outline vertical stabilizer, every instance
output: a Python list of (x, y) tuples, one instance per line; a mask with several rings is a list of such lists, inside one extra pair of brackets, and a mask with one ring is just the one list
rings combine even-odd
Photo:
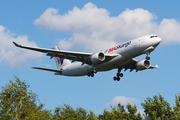
[[(65, 66), (71, 64), (71, 62), (67, 59), (63, 59), (59, 57), (54, 57), (56, 64), (58, 70), (60, 70)], [(59, 50), (60, 49), (56, 46), (51, 49)]]

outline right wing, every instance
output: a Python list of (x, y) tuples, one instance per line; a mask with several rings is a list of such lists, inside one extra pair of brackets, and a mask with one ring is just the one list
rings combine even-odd
[[(130, 59), (127, 63), (119, 67), (125, 70), (126, 71), (128, 69), (130, 69), (130, 72), (134, 70), (136, 70), (136, 72), (139, 70), (136, 69), (136, 65), (139, 61), (132, 59)], [(155, 66), (151, 66), (147, 69), (154, 69), (159, 68), (157, 65)]]
[[(51, 58), (55, 57), (59, 57), (63, 59), (68, 59), (73, 61), (71, 62), (76, 61), (82, 62), (82, 64), (87, 63), (85, 64), (92, 65), (92, 61), (91, 63), (90, 58), (94, 53), (90, 53), (78, 52), (66, 51), (60, 50), (48, 49), (42, 48), (32, 47), (20, 45), (16, 43), (13, 40), (13, 44), (17, 47), (18, 47), (31, 50), (39, 52), (48, 53), (45, 55), (50, 56), (51, 56)], [(108, 61), (112, 59), (117, 56), (119, 55), (117, 54), (105, 54), (106, 59), (102, 62)]]

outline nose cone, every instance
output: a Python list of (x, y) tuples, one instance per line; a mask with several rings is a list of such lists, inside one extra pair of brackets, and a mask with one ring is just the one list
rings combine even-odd
[(161, 42), (161, 38), (159, 37), (158, 36), (157, 43), (159, 44)]
[(156, 44), (154, 44), (156, 48), (160, 43), (161, 41), (161, 38), (159, 37), (157, 37), (154, 42)]

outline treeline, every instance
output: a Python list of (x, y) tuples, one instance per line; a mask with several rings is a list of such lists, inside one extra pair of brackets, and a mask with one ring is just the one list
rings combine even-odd
[(180, 118), (180, 94), (176, 95), (175, 96), (175, 103), (173, 107), (171, 107), (169, 103), (160, 94), (153, 96), (153, 98), (149, 97), (144, 100), (144, 103), (141, 104), (144, 110), (144, 114), (143, 115), (139, 113), (137, 108), (136, 105), (132, 105), (129, 103), (125, 106), (120, 104), (120, 102), (117, 106), (113, 107), (111, 105), (111, 111), (104, 109), (103, 113), (98, 115), (95, 115), (93, 111), (89, 111), (85, 109), (80, 107), (75, 109), (71, 107), (72, 106), (66, 104), (56, 107), (54, 111), (50, 110), (44, 109), (44, 104), (42, 103), (38, 100), (38, 96), (34, 92), (30, 91), (28, 91), (29, 85), (24, 81), (20, 81), (18, 77), (14, 76), (14, 81), (10, 80), (9, 79), (9, 84), (5, 85), (7, 86), (2, 86), (2, 89), (0, 93), (0, 120), (145, 120), (179, 120)]

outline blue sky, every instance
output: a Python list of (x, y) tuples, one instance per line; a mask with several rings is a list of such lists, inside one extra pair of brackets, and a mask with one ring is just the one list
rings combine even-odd
[[(109, 1), (105, 0), (93, 1), (82, 0), (76, 1), (72, 0), (64, 1), (55, 0), (51, 1), (46, 0), (40, 1), (25, 1), (18, 0), (14, 1), (0, 1), (0, 73), (1, 77), (0, 86), (4, 85), (8, 83), (9, 79), (13, 80), (13, 75), (18, 76), (21, 80), (25, 80), (29, 84), (32, 91), (37, 93), (41, 102), (45, 103), (47, 109), (53, 109), (59, 105), (66, 104), (70, 104), (73, 108), (82, 107), (88, 110), (93, 110), (97, 115), (103, 112), (104, 108), (110, 109), (109, 104), (116, 105), (118, 101), (126, 105), (126, 102), (135, 103), (139, 110), (143, 110), (140, 104), (149, 96), (151, 97), (154, 95), (159, 93), (163, 95), (172, 106), (175, 102), (175, 94), (179, 93), (179, 64), (180, 38), (179, 1), (174, 2), (166, 0), (153, 1), (143, 1), (139, 0), (135, 1), (128, 1), (119, 0)], [(64, 50), (69, 50), (83, 52), (94, 52), (112, 47), (127, 40), (133, 39), (148, 34), (156, 34), (163, 39), (162, 41), (155, 51), (151, 53), (151, 64), (154, 65), (158, 64), (160, 68), (155, 70), (147, 70), (136, 73), (134, 71), (130, 73), (129, 71), (124, 72), (124, 76), (120, 82), (114, 82), (112, 79), (118, 70), (113, 70), (106, 72), (97, 73), (93, 79), (86, 76), (82, 77), (72, 77), (56, 76), (50, 72), (35, 70), (30, 68), (35, 66), (42, 67), (56, 68), (54, 60), (43, 54), (20, 49), (13, 46), (12, 41), (15, 41), (21, 44), (41, 47), (46, 48), (50, 48), (57, 46)], [(135, 59), (142, 60), (145, 58), (145, 54)]]

